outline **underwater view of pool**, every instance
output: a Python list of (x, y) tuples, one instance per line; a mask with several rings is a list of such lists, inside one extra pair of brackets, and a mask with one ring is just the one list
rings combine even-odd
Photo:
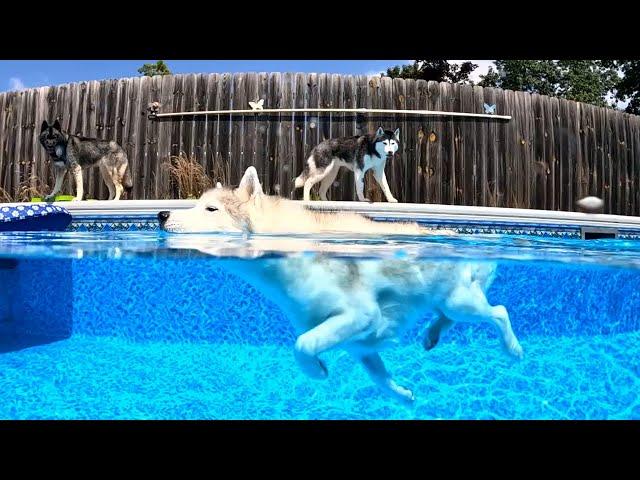
[[(477, 235), (371, 238), (363, 237), (243, 237), (239, 235), (174, 235), (153, 231), (148, 232), (44, 233), (0, 234), (0, 388), (5, 394), (0, 406), (1, 419), (640, 419), (640, 242), (615, 239), (583, 240), (529, 236)], [(486, 293), (491, 305), (505, 305), (525, 355), (519, 360), (505, 353), (494, 330), (489, 324), (458, 323), (442, 334), (439, 344), (429, 351), (422, 346), (426, 328), (436, 318), (429, 312), (380, 354), (396, 382), (414, 391), (415, 401), (402, 403), (376, 387), (360, 363), (340, 348), (321, 353), (329, 374), (325, 380), (312, 379), (299, 368), (293, 352), (298, 333), (266, 291), (259, 291), (228, 270), (226, 261), (244, 261), (249, 269), (257, 262), (281, 263), (293, 258), (320, 257), (348, 266), (388, 262), (399, 275), (422, 261), (444, 266), (464, 262), (496, 262), (495, 279)], [(312, 273), (301, 268), (298, 281), (304, 282)]]

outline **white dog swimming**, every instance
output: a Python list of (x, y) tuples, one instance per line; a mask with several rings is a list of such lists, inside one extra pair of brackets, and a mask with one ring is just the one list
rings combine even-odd
[[(217, 188), (205, 192), (193, 209), (160, 212), (158, 218), (163, 229), (170, 232), (208, 233), (213, 232), (232, 232), (290, 234), (329, 233), (334, 232), (368, 234), (393, 234), (418, 235), (430, 232), (415, 223), (385, 222), (375, 222), (361, 215), (346, 212), (332, 213), (313, 212), (296, 202), (283, 198), (264, 195), (255, 167), (248, 167), (238, 188), (233, 190), (225, 188), (218, 184)], [(454, 232), (439, 230), (439, 234)]]
[[(327, 378), (328, 370), (319, 355), (330, 349), (343, 348), (360, 361), (372, 379), (387, 392), (407, 402), (415, 398), (410, 390), (397, 384), (386, 369), (379, 352), (397, 341), (401, 333), (431, 313), (437, 313), (437, 319), (428, 327), (423, 346), (429, 350), (437, 344), (442, 332), (455, 322), (488, 322), (497, 328), (504, 348), (512, 356), (522, 358), (522, 349), (513, 331), (506, 308), (501, 305), (493, 306), (488, 303), (485, 293), (494, 278), (496, 265), (492, 263), (427, 260), (423, 258), (335, 258), (321, 251), (314, 254), (260, 259), (226, 258), (220, 261), (221, 267), (245, 280), (281, 308), (296, 328), (295, 357), (302, 370), (312, 378)], [(374, 222), (359, 215), (339, 213), (314, 213), (290, 201), (268, 197), (263, 194), (255, 170), (251, 166), (238, 189), (231, 190), (220, 187), (204, 194), (195, 209), (160, 213), (159, 218), (163, 229), (174, 232), (233, 231), (268, 233), (319, 233), (326, 232), (405, 233), (415, 234), (421, 229), (415, 224), (403, 224)], [(195, 237), (185, 240), (182, 236), (173, 244), (178, 248), (192, 248), (216, 255), (220, 252), (205, 239)], [(255, 236), (246, 241), (249, 248), (269, 250), (278, 239)]]

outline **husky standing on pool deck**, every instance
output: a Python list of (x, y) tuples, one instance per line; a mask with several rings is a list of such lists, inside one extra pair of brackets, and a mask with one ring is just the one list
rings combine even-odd
[(322, 142), (314, 148), (306, 162), (304, 170), (295, 180), (295, 189), (304, 187), (304, 201), (310, 201), (310, 189), (317, 183), (321, 181), (319, 193), (321, 200), (327, 201), (326, 193), (337, 176), (339, 169), (343, 166), (354, 172), (356, 192), (359, 201), (369, 201), (364, 195), (364, 178), (367, 170), (373, 169), (375, 179), (382, 189), (388, 202), (397, 202), (390, 191), (385, 172), (386, 161), (391, 160), (398, 149), (400, 132), (398, 128), (393, 132), (379, 127), (375, 134), (329, 139)]
[(103, 140), (68, 134), (62, 131), (58, 119), (50, 126), (46, 120), (42, 124), (39, 140), (49, 155), (54, 167), (55, 175), (55, 185), (51, 194), (45, 197), (46, 202), (52, 200), (60, 191), (67, 171), (71, 171), (74, 175), (76, 184), (76, 195), (74, 200), (83, 200), (83, 180), (82, 169), (99, 166), (103, 178), (109, 190), (109, 200), (119, 200), (125, 188), (129, 193), (133, 186), (126, 154), (122, 147), (115, 141)]

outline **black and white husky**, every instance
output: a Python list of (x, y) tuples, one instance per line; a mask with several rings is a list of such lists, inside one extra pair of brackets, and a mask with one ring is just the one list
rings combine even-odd
[(310, 201), (310, 189), (317, 183), (321, 181), (319, 192), (321, 200), (327, 200), (327, 191), (335, 180), (341, 167), (345, 167), (354, 172), (356, 192), (359, 201), (371, 201), (364, 196), (364, 178), (367, 170), (373, 169), (375, 179), (382, 189), (388, 202), (397, 202), (389, 188), (385, 173), (386, 160), (391, 160), (398, 149), (400, 130), (390, 131), (379, 127), (375, 134), (329, 139), (322, 142), (313, 149), (306, 163), (304, 170), (295, 180), (295, 189), (304, 187), (304, 201)]

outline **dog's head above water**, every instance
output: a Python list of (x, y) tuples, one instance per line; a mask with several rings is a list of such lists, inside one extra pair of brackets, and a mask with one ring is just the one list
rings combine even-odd
[(209, 190), (203, 194), (192, 209), (159, 212), (158, 219), (162, 229), (169, 232), (207, 233), (226, 232), (251, 232), (252, 228), (249, 214), (244, 206), (249, 202), (257, 203), (264, 194), (255, 167), (249, 167), (245, 173), (237, 189), (223, 188), (219, 182), (214, 189)]
[(158, 218), (161, 228), (167, 232), (184, 233), (203, 233), (234, 232), (264, 234), (332, 234), (336, 233), (394, 235), (404, 234), (419, 235), (424, 232), (416, 222), (377, 222), (355, 212), (319, 212), (310, 210), (298, 203), (279, 197), (264, 195), (255, 167), (249, 167), (245, 173), (237, 189), (224, 188), (220, 185), (204, 193), (193, 208), (183, 210), (165, 211), (159, 213)]

